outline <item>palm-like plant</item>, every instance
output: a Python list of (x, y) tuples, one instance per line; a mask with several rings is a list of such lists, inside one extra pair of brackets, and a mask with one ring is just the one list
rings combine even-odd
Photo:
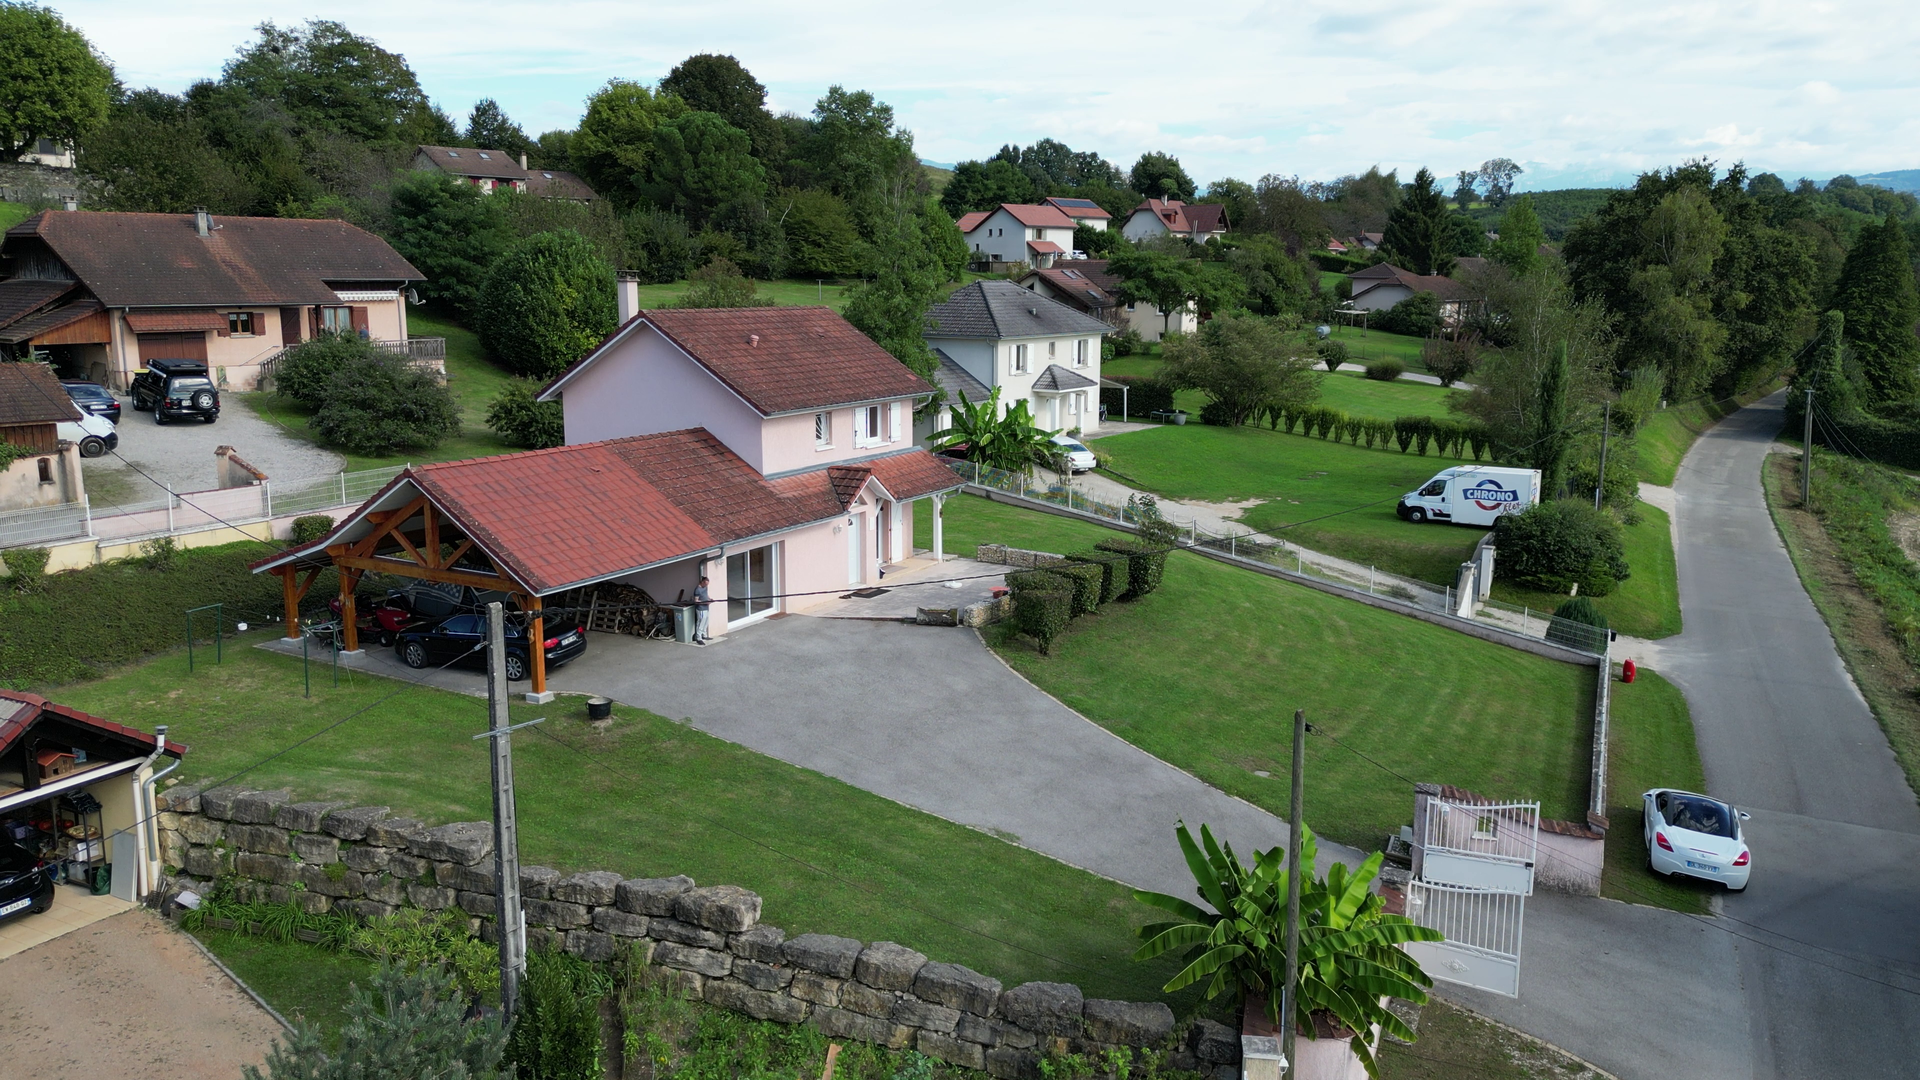
[(951, 411), (950, 427), (932, 436), (935, 450), (962, 447), (966, 460), (994, 468), (1023, 473), (1036, 463), (1050, 461), (1059, 450), (1050, 440), (1055, 433), (1036, 427), (1027, 400), (1018, 401), (1001, 416), (999, 408), (1000, 388), (994, 387), (984, 401), (977, 404), (969, 403), (964, 393), (958, 394), (958, 403)]
[[(1349, 1045), (1373, 1077), (1379, 1074), (1365, 1035), (1375, 1023), (1396, 1037), (1411, 1042), (1416, 1035), (1380, 1002), (1389, 996), (1424, 1004), (1431, 981), (1399, 944), (1442, 939), (1440, 933), (1384, 911), (1384, 901), (1369, 889), (1384, 857), (1376, 852), (1355, 872), (1337, 863), (1324, 879), (1311, 872), (1318, 848), (1311, 830), (1302, 825), (1299, 978), (1293, 1023), (1311, 1037), (1314, 1013), (1321, 1013), (1359, 1035)], [(1133, 957), (1142, 961), (1181, 947), (1188, 949), (1189, 963), (1163, 989), (1169, 993), (1206, 979), (1205, 996), (1211, 999), (1232, 987), (1263, 997), (1270, 1018), (1279, 1023), (1279, 996), (1285, 980), (1285, 908), (1289, 874), (1281, 847), (1257, 853), (1249, 867), (1203, 825), (1198, 846), (1183, 822), (1175, 832), (1202, 899), (1212, 906), (1212, 912), (1174, 896), (1136, 889), (1138, 900), (1176, 915), (1176, 920), (1144, 926), (1138, 932), (1144, 943)]]

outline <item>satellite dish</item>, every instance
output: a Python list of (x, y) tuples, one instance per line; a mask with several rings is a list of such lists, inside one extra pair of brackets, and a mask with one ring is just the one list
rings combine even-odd
[(409, 303), (414, 306), (419, 306), (424, 303), (419, 296), (416, 289), (408, 288), (406, 295)]
[(1325, 324), (1316, 326), (1315, 330), (1319, 338), (1324, 340), (1331, 336), (1331, 327)]

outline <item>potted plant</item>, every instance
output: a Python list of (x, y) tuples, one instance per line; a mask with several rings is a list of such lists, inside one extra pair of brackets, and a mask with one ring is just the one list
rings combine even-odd
[[(1391, 997), (1424, 1004), (1431, 980), (1399, 946), (1407, 942), (1441, 940), (1442, 934), (1384, 910), (1384, 901), (1369, 889), (1384, 858), (1375, 851), (1357, 871), (1336, 863), (1323, 879), (1311, 871), (1318, 851), (1313, 832), (1302, 824), (1299, 981), (1292, 1021), (1296, 1029), (1295, 1078), (1345, 1077), (1355, 1062), (1369, 1076), (1379, 1076), (1373, 1050), (1382, 1031), (1411, 1042), (1416, 1035), (1384, 1006)], [(1137, 931), (1144, 942), (1134, 959), (1151, 959), (1176, 948), (1187, 948), (1189, 962), (1164, 988), (1168, 993), (1204, 981), (1208, 999), (1234, 988), (1260, 1003), (1276, 1027), (1285, 977), (1286, 892), (1291, 868), (1284, 867), (1284, 849), (1256, 852), (1251, 866), (1240, 862), (1229, 846), (1218, 845), (1204, 824), (1198, 846), (1182, 822), (1175, 834), (1208, 910), (1171, 895), (1135, 890), (1136, 899), (1177, 916), (1174, 920), (1146, 926)]]

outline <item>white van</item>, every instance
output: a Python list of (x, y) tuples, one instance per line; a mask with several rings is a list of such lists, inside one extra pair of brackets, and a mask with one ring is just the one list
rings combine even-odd
[(1540, 501), (1540, 474), (1538, 470), (1472, 465), (1445, 469), (1415, 491), (1403, 496), (1396, 507), (1397, 516), (1416, 524), (1430, 520), (1491, 527), (1503, 514), (1520, 513)]
[(88, 458), (98, 457), (117, 447), (119, 440), (115, 424), (105, 417), (82, 410), (80, 419), (76, 421), (62, 421), (57, 424), (57, 438), (76, 444), (79, 448), (82, 456)]

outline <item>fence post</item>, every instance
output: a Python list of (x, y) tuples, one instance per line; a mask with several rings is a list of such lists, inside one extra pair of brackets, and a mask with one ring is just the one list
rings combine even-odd
[(347, 505), (347, 487), (346, 472), (343, 468), (339, 475), (340, 481), (340, 505)]
[(1373, 596), (1375, 589), (1375, 566), (1369, 565), (1369, 594)]
[(265, 506), (265, 516), (270, 519), (273, 517), (271, 481), (267, 480), (262, 482), (263, 495)]
[(1237, 537), (1231, 536), (1229, 537), (1230, 545), (1230, 557), (1237, 558)]
[(167, 504), (168, 516), (168, 533), (172, 534), (175, 530), (174, 492), (170, 484), (165, 485), (168, 496)]
[(83, 511), (85, 515), (85, 534), (89, 539), (94, 537), (91, 521), (90, 499), (90, 495), (83, 494)]

